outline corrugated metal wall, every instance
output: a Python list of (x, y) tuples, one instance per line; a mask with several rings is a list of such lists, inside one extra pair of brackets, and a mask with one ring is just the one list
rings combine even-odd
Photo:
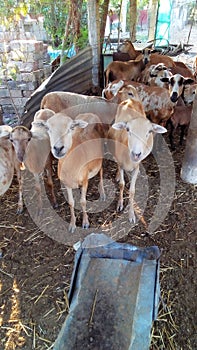
[(65, 63), (52, 73), (52, 75), (45, 81), (42, 84), (32, 95), (26, 103), (22, 117), (22, 124), (28, 127), (30, 127), (32, 121), (35, 113), (40, 108), (40, 104), (43, 97), (46, 93), (54, 91), (67, 91), (85, 94), (92, 88), (92, 50), (89, 45), (87, 48), (83, 50), (75, 56), (67, 61)]

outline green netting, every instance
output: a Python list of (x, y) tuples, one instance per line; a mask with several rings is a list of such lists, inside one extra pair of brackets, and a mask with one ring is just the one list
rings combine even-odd
[(156, 29), (155, 36), (156, 46), (168, 46), (169, 40), (170, 23), (172, 6), (172, 0), (160, 0), (159, 5), (158, 12)]

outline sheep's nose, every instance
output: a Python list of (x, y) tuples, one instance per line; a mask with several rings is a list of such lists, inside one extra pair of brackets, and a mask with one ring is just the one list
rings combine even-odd
[(54, 150), (57, 155), (59, 155), (63, 149), (65, 147), (63, 146), (60, 147), (54, 146)]
[(138, 153), (132, 152), (132, 158), (137, 161), (138, 161), (141, 155), (141, 152)]
[(176, 102), (178, 98), (178, 96), (177, 92), (173, 92), (170, 98), (172, 102)]

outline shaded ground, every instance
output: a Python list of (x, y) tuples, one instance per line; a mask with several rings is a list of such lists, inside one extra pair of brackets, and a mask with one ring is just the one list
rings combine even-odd
[[(142, 247), (156, 245), (161, 249), (161, 269), (160, 273), (161, 289), (161, 302), (158, 319), (153, 325), (151, 350), (171, 350), (197, 349), (196, 316), (196, 244), (197, 210), (197, 192), (195, 186), (184, 183), (180, 178), (180, 170), (185, 147), (178, 147), (172, 154), (163, 147), (161, 153), (162, 157), (150, 155), (143, 163), (138, 181), (136, 199), (136, 211), (140, 219), (136, 225), (128, 229), (127, 215), (116, 213), (116, 199), (118, 188), (115, 180), (116, 166), (111, 160), (105, 159), (104, 166), (105, 186), (107, 193), (108, 201), (105, 207), (95, 201), (98, 197), (97, 189), (98, 179), (91, 180), (88, 194), (90, 214), (91, 229), (81, 235), (96, 231), (105, 232), (117, 240)], [(67, 225), (69, 221), (69, 210), (58, 181), (54, 176), (59, 206), (51, 217), (44, 216), (44, 232), (39, 229), (40, 225), (34, 223), (26, 208), (22, 215), (16, 216), (17, 200), (17, 183), (15, 179), (10, 189), (0, 200), (1, 209), (0, 224), (0, 246), (1, 250), (0, 285), (0, 326), (1, 350), (22, 349), (26, 350), (35, 349), (40, 350), (51, 349), (65, 319), (68, 309), (67, 297), (73, 265), (74, 251), (67, 230)], [(166, 207), (166, 217), (156, 226), (151, 235), (147, 232), (155, 216), (154, 211), (159, 202), (161, 193), (166, 193), (162, 186), (167, 188), (167, 196), (161, 200), (165, 204), (159, 212), (162, 218)], [(63, 220), (64, 224), (65, 244), (57, 241), (63, 238), (57, 234), (63, 229), (57, 225), (55, 214), (58, 214), (59, 221)], [(170, 196), (173, 189), (173, 170), (175, 170), (175, 189), (172, 202)], [(76, 241), (80, 238), (82, 229), (78, 229), (74, 237)], [(77, 211), (78, 226), (81, 222), (81, 212)], [(32, 186), (28, 185), (25, 191), (30, 191)], [(50, 230), (52, 226), (50, 234), (54, 239), (50, 238), (47, 234)], [(36, 203), (35, 195), (30, 201)], [(139, 209), (145, 208), (143, 216)], [(127, 189), (124, 196), (127, 202)], [(168, 134), (164, 137), (168, 141)]]

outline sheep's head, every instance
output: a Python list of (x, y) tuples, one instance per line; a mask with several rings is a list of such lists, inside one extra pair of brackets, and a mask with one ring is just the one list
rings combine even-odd
[(40, 122), (34, 122), (35, 124), (34, 125), (38, 124), (36, 125), (42, 126), (46, 129), (50, 139), (51, 149), (51, 151), (54, 157), (58, 159), (62, 158), (67, 154), (69, 150), (72, 146), (72, 139), (74, 130), (78, 127), (80, 128), (84, 128), (89, 124), (83, 120), (78, 119), (74, 120), (67, 116), (63, 113), (60, 112), (53, 115), (52, 117), (45, 121), (43, 120), (38, 121)]
[(144, 118), (136, 118), (124, 123), (123, 121), (113, 124), (112, 127), (117, 130), (127, 130), (128, 144), (129, 154), (131, 161), (136, 163), (141, 161), (151, 152), (153, 145), (153, 133), (163, 133), (167, 131), (164, 127), (154, 123), (151, 123), (148, 119)]
[(10, 133), (9, 138), (14, 148), (19, 162), (24, 162), (25, 156), (26, 151), (29, 143), (32, 137), (32, 134), (30, 130), (23, 126), (15, 126)]

